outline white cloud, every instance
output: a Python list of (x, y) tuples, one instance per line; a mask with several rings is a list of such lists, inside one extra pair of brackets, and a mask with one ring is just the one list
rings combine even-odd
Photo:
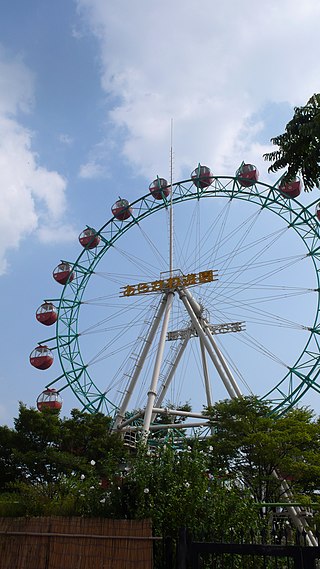
[[(319, 87), (318, 65), (320, 48), (317, 42), (320, 3), (316, 0), (308, 0), (302, 4), (299, 0), (268, 0), (263, 4), (250, 0), (240, 2), (211, 0), (174, 0), (128, 2), (123, 0), (78, 0), (79, 9), (99, 40), (101, 49), (102, 86), (106, 93), (117, 97), (117, 103), (109, 114), (109, 119), (126, 134), (123, 146), (124, 155), (138, 171), (150, 177), (154, 174), (167, 175), (169, 168), (170, 122), (174, 118), (175, 177), (188, 173), (198, 162), (207, 163), (220, 173), (229, 172), (232, 164), (235, 169), (242, 159), (255, 161), (255, 157), (248, 156), (257, 138), (257, 125), (248, 126), (250, 118), (258, 114), (268, 102), (287, 102), (291, 105), (303, 104)], [(276, 134), (284, 127), (275, 124)]]
[(79, 173), (79, 177), (85, 179), (104, 179), (109, 177), (110, 175), (108, 164), (108, 155), (110, 149), (114, 148), (114, 143), (111, 136), (110, 140), (106, 140), (96, 144), (92, 149), (89, 157), (88, 161), (80, 166)]
[(92, 161), (90, 161), (80, 166), (79, 177), (85, 179), (96, 179), (104, 177), (104, 170), (102, 166), (96, 162)]
[(73, 26), (71, 30), (71, 36), (77, 40), (84, 38), (83, 37), (83, 32), (79, 30), (76, 26)]
[(30, 70), (24, 64), (20, 57), (9, 60), (1, 46), (0, 47), (0, 115), (14, 115), (19, 111), (28, 112), (32, 109), (34, 101), (33, 92), (33, 76)]
[(32, 133), (22, 125), (18, 118), (19, 112), (32, 109), (33, 100), (33, 77), (27, 67), (19, 60), (8, 60), (0, 50), (0, 193), (1, 197), (0, 218), (1, 233), (0, 238), (0, 275), (6, 271), (8, 250), (19, 246), (23, 238), (37, 231), (40, 239), (51, 227), (56, 228), (66, 209), (66, 202), (65, 198), (66, 182), (57, 172), (49, 171), (38, 164), (38, 157), (32, 150)]
[(72, 137), (65, 133), (61, 133), (59, 136), (59, 141), (67, 146), (72, 146), (74, 140)]
[(38, 233), (40, 239), (43, 243), (48, 244), (54, 244), (70, 242), (76, 242), (79, 234), (79, 230), (77, 230), (71, 226), (66, 224), (63, 225), (58, 223), (56, 224), (53, 223), (49, 224), (44, 224), (39, 228)]

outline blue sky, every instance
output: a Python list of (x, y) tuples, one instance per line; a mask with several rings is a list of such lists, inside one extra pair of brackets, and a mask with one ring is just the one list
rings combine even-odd
[[(215, 0), (181, 0), (156, 2), (152, 0), (41, 0), (13, 0), (2, 6), (0, 22), (0, 176), (1, 197), (0, 277), (2, 336), (0, 379), (2, 390), (0, 405), (0, 423), (9, 424), (17, 413), (18, 400), (32, 406), (46, 381), (28, 363), (29, 353), (44, 335), (33, 315), (44, 299), (58, 295), (51, 273), (61, 259), (75, 259), (79, 252), (77, 237), (86, 224), (99, 228), (108, 220), (112, 203), (120, 195), (132, 201), (145, 193), (151, 180), (158, 174), (169, 178), (170, 124), (174, 120), (174, 180), (185, 179), (199, 162), (210, 165), (216, 174), (233, 174), (242, 160), (257, 164), (262, 181), (273, 183), (261, 155), (270, 148), (270, 137), (281, 132), (296, 106), (302, 104), (315, 92), (319, 92), (319, 45), (317, 41), (320, 6), (318, 0), (282, 0), (269, 0), (262, 4), (248, 0), (237, 4), (231, 0), (220, 3)], [(305, 398), (320, 413), (319, 395)], [(316, 199), (315, 190), (312, 195), (303, 194), (301, 199), (305, 204)], [(71, 394), (66, 396), (66, 412), (75, 404)]]

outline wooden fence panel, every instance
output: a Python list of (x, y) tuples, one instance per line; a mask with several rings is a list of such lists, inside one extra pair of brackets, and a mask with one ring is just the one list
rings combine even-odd
[(116, 520), (81, 518), (44, 517), (40, 518), (0, 518), (0, 569), (62, 569), (118, 569), (152, 569), (153, 559), (153, 547), (152, 528), (150, 520)]

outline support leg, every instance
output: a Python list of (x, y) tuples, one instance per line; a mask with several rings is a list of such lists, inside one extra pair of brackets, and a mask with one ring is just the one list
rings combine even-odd
[(169, 292), (166, 301), (165, 311), (158, 349), (155, 362), (150, 388), (148, 394), (148, 398), (146, 407), (145, 412), (143, 428), (144, 434), (144, 439), (147, 438), (151, 421), (152, 413), (156, 396), (157, 385), (162, 361), (168, 326), (171, 309), (174, 295), (172, 292)]
[(138, 360), (132, 377), (123, 399), (120, 408), (116, 417), (114, 426), (114, 430), (117, 430), (121, 425), (131, 397), (137, 382), (150, 348), (154, 339), (155, 335), (160, 323), (166, 306), (167, 300), (167, 296), (164, 296), (160, 303), (159, 307), (149, 331), (144, 347)]
[(233, 398), (238, 397), (235, 391), (219, 361), (213, 349), (209, 340), (200, 323), (199, 319), (195, 313), (183, 289), (182, 288), (179, 292), (180, 297), (191, 319), (193, 325), (196, 330), (199, 337), (202, 341), (211, 359), (217, 370), (220, 377), (223, 382), (230, 397)]

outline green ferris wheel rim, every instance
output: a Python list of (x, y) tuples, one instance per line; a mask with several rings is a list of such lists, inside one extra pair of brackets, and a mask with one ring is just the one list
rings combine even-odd
[[(319, 377), (320, 289), (320, 262), (319, 223), (314, 212), (315, 202), (306, 207), (296, 199), (287, 199), (280, 194), (277, 183), (273, 185), (257, 182), (249, 187), (243, 187), (236, 176), (213, 176), (211, 185), (204, 188), (198, 187), (191, 178), (172, 184), (172, 205), (182, 202), (207, 198), (224, 197), (230, 200), (241, 200), (253, 203), (262, 209), (266, 208), (277, 215), (302, 239), (314, 268), (316, 279), (317, 302), (314, 321), (309, 330), (309, 336), (302, 352), (297, 356), (294, 364), (278, 382), (261, 397), (271, 402), (274, 412), (282, 413), (296, 405), (310, 388), (320, 391), (317, 381)], [(112, 416), (116, 413), (117, 407), (96, 384), (90, 374), (81, 354), (78, 326), (78, 319), (84, 293), (90, 279), (101, 259), (120, 237), (145, 218), (165, 208), (170, 208), (171, 196), (158, 201), (149, 193), (130, 203), (134, 213), (127, 221), (120, 221), (113, 217), (106, 222), (96, 233), (100, 238), (100, 243), (94, 249), (84, 248), (74, 263), (70, 262), (74, 276), (63, 288), (58, 307), (58, 318), (56, 326), (56, 347), (62, 371), (60, 376), (47, 385), (47, 388), (59, 383), (58, 392), (69, 387), (87, 412), (101, 411)]]

